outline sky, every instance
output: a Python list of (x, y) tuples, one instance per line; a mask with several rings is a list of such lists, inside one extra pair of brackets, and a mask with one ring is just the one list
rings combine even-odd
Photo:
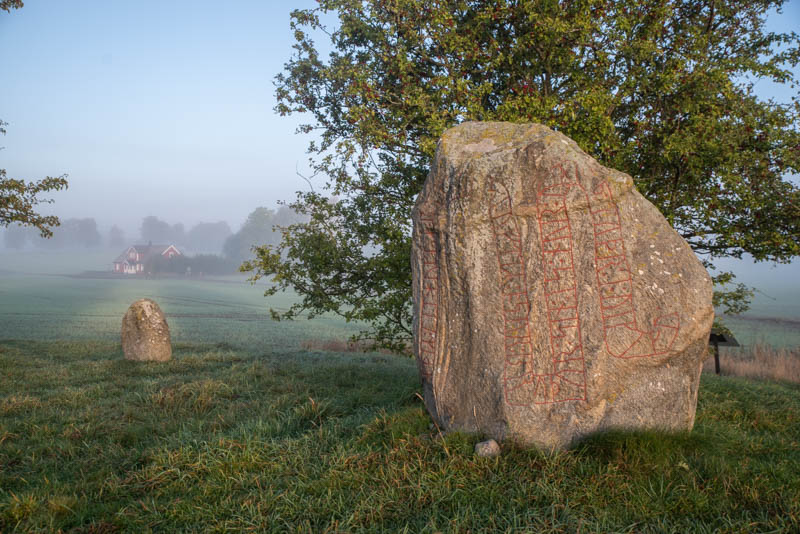
[[(12, 177), (33, 179), (69, 173), (69, 190), (54, 194), (55, 204), (43, 208), (61, 217), (95, 217), (101, 230), (116, 224), (135, 236), (143, 216), (156, 215), (170, 223), (183, 223), (187, 229), (198, 222), (227, 221), (235, 231), (253, 209), (259, 206), (275, 207), (278, 200), (292, 200), (294, 192), (308, 187), (296, 172), (307, 174), (307, 136), (294, 133), (301, 119), (275, 114), (274, 79), (292, 55), (293, 38), (289, 24), (290, 10), (316, 6), (315, 0), (210, 2), (205, 0), (142, 0), (134, 2), (99, 0), (27, 0), (23, 9), (0, 13), (0, 118), (8, 123), (8, 134), (0, 139), (0, 165)], [(744, 281), (763, 276), (773, 281), (797, 284), (800, 279), (800, 261), (788, 266), (723, 261), (721, 265), (737, 269)], [(790, 32), (800, 27), (800, 0), (790, 0), (781, 14), (768, 17), (769, 29)], [(755, 89), (766, 98), (788, 99), (790, 94), (762, 81)]]
[(288, 18), (292, 8), (310, 7), (317, 2), (240, 1), (231, 3), (192, 1), (27, 1), (22, 9), (0, 14), (0, 118), (8, 123), (8, 134), (1, 139), (0, 165), (10, 176), (31, 179), (69, 173), (69, 190), (56, 195), (52, 211), (63, 217), (95, 217), (101, 225), (117, 224), (135, 231), (145, 215), (157, 215), (171, 223), (182, 222), (188, 227), (197, 222), (227, 220), (235, 230), (250, 211), (262, 204), (273, 208), (277, 200), (292, 199), (294, 191), (307, 187), (295, 171), (307, 169), (307, 137), (293, 134), (300, 120), (274, 114), (274, 78), (291, 55), (292, 37)]

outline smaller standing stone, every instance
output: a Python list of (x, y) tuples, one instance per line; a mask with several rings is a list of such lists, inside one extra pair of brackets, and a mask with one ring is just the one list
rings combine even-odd
[(164, 314), (156, 302), (150, 299), (141, 299), (134, 302), (129, 308), (123, 318), (121, 333), (123, 351), (125, 359), (137, 361), (167, 361), (171, 359), (172, 354), (169, 328)]
[(500, 453), (500, 448), (497, 442), (493, 439), (489, 439), (489, 440), (477, 443), (475, 446), (475, 454), (480, 457), (497, 457)]

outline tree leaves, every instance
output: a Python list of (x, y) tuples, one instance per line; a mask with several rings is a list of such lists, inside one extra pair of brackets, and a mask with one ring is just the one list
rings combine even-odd
[[(318, 194), (300, 194), (294, 208), (309, 214), (310, 222), (288, 228), (281, 243), (247, 266), (258, 276), (273, 276), (279, 288), (293, 287), (304, 299), (295, 310), (330, 311), (373, 325), (364, 335), (398, 348), (410, 335), (410, 210), (427, 174), (439, 137), (446, 128), (467, 120), (498, 120), (542, 123), (567, 135), (603, 164), (629, 173), (640, 190), (711, 266), (714, 258), (750, 254), (758, 260), (787, 261), (800, 253), (800, 190), (786, 178), (800, 169), (799, 105), (760, 100), (748, 80), (769, 79), (777, 83), (796, 84), (790, 68), (797, 65), (800, 54), (798, 35), (765, 33), (765, 14), (783, 1), (580, 0), (559, 2), (545, 0), (481, 2), (474, 0), (321, 0), (318, 8), (292, 12), (296, 51), (276, 80), (279, 113), (303, 113), (311, 119), (299, 131), (319, 131), (320, 139), (309, 148), (315, 172), (325, 178), (334, 202)], [(332, 52), (324, 59), (311, 38), (320, 35), (330, 40)], [(331, 13), (339, 17), (333, 31), (322, 25)], [(737, 290), (730, 297), (741, 304), (747, 293)]]
[(59, 190), (67, 188), (67, 174), (59, 177), (48, 177), (35, 182), (27, 182), (22, 180), (7, 178), (5, 169), (0, 169), (0, 226), (7, 226), (12, 223), (17, 223), (35, 227), (39, 230), (42, 237), (49, 237), (53, 235), (51, 227), (59, 225), (59, 219), (55, 216), (50, 215), (46, 216), (37, 213), (35, 209), (38, 204), (45, 203), (51, 203), (52, 199), (43, 199), (38, 196), (42, 193)]

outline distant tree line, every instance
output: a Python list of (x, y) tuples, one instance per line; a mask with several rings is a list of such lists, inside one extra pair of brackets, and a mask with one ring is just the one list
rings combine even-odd
[(282, 206), (275, 210), (260, 206), (251, 212), (238, 231), (233, 233), (227, 223), (223, 221), (215, 223), (199, 223), (186, 232), (182, 223), (171, 224), (154, 216), (145, 217), (140, 228), (140, 235), (143, 243), (174, 244), (194, 253), (215, 254), (221, 253), (224, 258), (240, 263), (255, 256), (252, 251), (253, 246), (273, 245), (278, 243), (281, 237), (279, 229), (301, 221), (299, 216), (290, 207)]
[(143, 218), (140, 228), (140, 239), (141, 243), (173, 244), (194, 253), (217, 253), (221, 252), (225, 240), (233, 234), (227, 222), (223, 221), (211, 223), (202, 222), (195, 225), (187, 232), (182, 223), (170, 224), (153, 215)]
[[(233, 233), (226, 222), (212, 223), (200, 223), (186, 233), (182, 224), (170, 224), (153, 216), (144, 218), (140, 231), (143, 242), (173, 244), (193, 252), (205, 252), (192, 256), (182, 256), (170, 258), (156, 257), (145, 267), (148, 273), (162, 273), (200, 275), (205, 274), (225, 274), (237, 271), (241, 263), (254, 257), (253, 246), (276, 246), (281, 240), (280, 229), (302, 221), (301, 217), (289, 207), (282, 206), (276, 210), (260, 206), (251, 212), (238, 231)], [(221, 251), (221, 255), (215, 254)]]
[(72, 218), (61, 221), (60, 226), (52, 228), (52, 235), (49, 239), (42, 236), (37, 228), (32, 226), (23, 226), (19, 224), (12, 224), (7, 227), (3, 235), (3, 241), (6, 248), (13, 249), (23, 249), (29, 244), (37, 248), (53, 250), (53, 249), (72, 248), (80, 247), (87, 248), (97, 247), (103, 245), (103, 239), (97, 228), (97, 224), (93, 218)]
[(282, 206), (276, 210), (260, 207), (251, 212), (237, 233), (233, 234), (226, 239), (222, 251), (224, 256), (241, 263), (241, 262), (255, 257), (253, 246), (274, 246), (281, 242), (281, 235), (280, 228), (284, 228), (302, 221), (305, 219), (287, 206)]
[(236, 271), (242, 262), (254, 257), (252, 250), (253, 246), (275, 245), (280, 242), (281, 235), (279, 229), (303, 221), (294, 211), (285, 205), (275, 210), (260, 206), (250, 213), (238, 231), (234, 233), (226, 221), (201, 222), (193, 226), (187, 231), (181, 222), (171, 224), (155, 216), (143, 217), (139, 230), (139, 235), (130, 240), (119, 226), (113, 225), (105, 236), (100, 233), (95, 218), (74, 218), (63, 220), (60, 226), (53, 229), (53, 236), (49, 239), (42, 238), (35, 227), (12, 224), (3, 233), (3, 242), (6, 248), (20, 250), (29, 246), (40, 249), (50, 250), (106, 247), (122, 249), (133, 244), (174, 244), (184, 253), (183, 257), (155, 261), (148, 272), (184, 273), (189, 269), (194, 273), (219, 274)]

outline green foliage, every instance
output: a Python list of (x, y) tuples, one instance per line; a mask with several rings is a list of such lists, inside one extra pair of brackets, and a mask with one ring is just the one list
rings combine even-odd
[(21, 8), (25, 4), (20, 0), (0, 0), (0, 9), (1, 9), (9, 13), (11, 9), (17, 9)]
[[(0, 227), (6, 227), (13, 223), (26, 226), (31, 226), (38, 229), (42, 237), (51, 237), (53, 233), (51, 227), (59, 225), (59, 219), (55, 216), (44, 216), (36, 212), (36, 205), (43, 203), (52, 203), (52, 199), (42, 199), (39, 195), (46, 192), (62, 190), (67, 188), (67, 174), (57, 177), (47, 177), (39, 181), (29, 182), (20, 179), (8, 178), (5, 169), (0, 169)], [(3, 2), (0, 8), (9, 11), (11, 7), (18, 8), (22, 6), (22, 2)], [(7, 123), (0, 120), (0, 134), (6, 134), (4, 127)]]
[(5, 169), (0, 169), (0, 226), (7, 226), (12, 223), (31, 226), (38, 229), (42, 237), (49, 237), (53, 235), (51, 228), (59, 225), (58, 217), (50, 215), (42, 215), (36, 212), (36, 206), (41, 203), (52, 203), (52, 199), (43, 199), (38, 196), (45, 192), (62, 190), (67, 188), (67, 174), (59, 177), (47, 177), (39, 181), (29, 182), (19, 179), (7, 178)]
[(730, 272), (722, 272), (712, 277), (714, 284), (725, 289), (721, 291), (715, 291), (713, 297), (713, 306), (717, 309), (722, 309), (724, 314), (731, 315), (735, 315), (743, 312), (748, 309), (748, 304), (753, 295), (753, 291), (743, 284), (739, 283), (733, 284), (734, 275)]
[(190, 532), (195, 531), (332, 532), (797, 532), (800, 527), (800, 391), (796, 386), (703, 376), (695, 428), (693, 433), (617, 432), (591, 437), (567, 452), (550, 453), (504, 443), (502, 456), (494, 459), (476, 458), (472, 449), (479, 436), (438, 434), (419, 401), (416, 366), (406, 359), (370, 354), (318, 354), (278, 347), (251, 353), (223, 346), (175, 344), (173, 362), (146, 364), (124, 361), (118, 342), (27, 342), (2, 340), (0, 344), (0, 525), (2, 532)]
[[(675, 0), (477, 2), (469, 0), (321, 0), (318, 8), (292, 12), (296, 51), (277, 80), (277, 112), (312, 117), (299, 131), (320, 135), (309, 147), (314, 171), (326, 177), (326, 193), (300, 193), (294, 208), (310, 219), (286, 229), (281, 245), (262, 247), (247, 266), (256, 276), (271, 276), (281, 288), (294, 288), (304, 299), (289, 313), (333, 311), (372, 325), (363, 335), (387, 346), (402, 347), (410, 335), (410, 210), (428, 172), (438, 138), (446, 128), (466, 120), (540, 122), (567, 135), (602, 163), (632, 175), (639, 190), (662, 211), (671, 224), (711, 266), (716, 257), (751, 255), (757, 260), (785, 262), (800, 253), (800, 190), (785, 177), (800, 170), (799, 101), (787, 105), (759, 99), (752, 88), (759, 79), (795, 85), (791, 70), (800, 58), (797, 35), (765, 32), (766, 13), (783, 5), (783, 0), (702, 2)], [(323, 58), (313, 39), (318, 34), (331, 41), (332, 53)], [(721, 298), (741, 310), (744, 291)], [(333, 30), (322, 24), (331, 14), (339, 18)]]

